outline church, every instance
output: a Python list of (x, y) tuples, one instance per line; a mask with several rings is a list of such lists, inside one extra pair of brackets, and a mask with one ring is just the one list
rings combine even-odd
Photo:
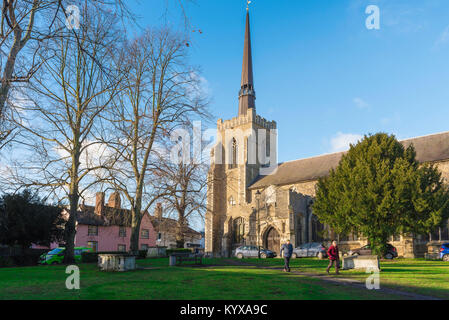
[[(211, 154), (211, 165), (208, 177), (207, 209), (205, 223), (205, 252), (210, 255), (220, 257), (230, 257), (237, 246), (246, 245), (258, 245), (273, 251), (279, 254), (281, 244), (289, 238), (294, 246), (310, 242), (322, 242), (327, 244), (333, 239), (338, 239), (342, 251), (360, 247), (366, 244), (366, 239), (358, 235), (339, 235), (320, 223), (318, 219), (313, 213), (313, 205), (315, 194), (315, 187), (319, 178), (327, 175), (331, 169), (337, 167), (344, 152), (323, 155), (306, 159), (277, 163), (277, 126), (276, 122), (267, 120), (256, 113), (256, 96), (253, 75), (249, 11), (246, 17), (242, 73), (237, 117), (224, 121), (220, 118), (217, 122), (217, 143)], [(435, 134), (401, 141), (406, 146), (413, 144), (417, 153), (417, 159), (422, 163), (434, 163), (442, 173), (444, 179), (449, 183), (449, 132)], [(422, 256), (433, 248), (437, 248), (441, 242), (449, 242), (449, 231), (447, 226), (425, 235), (395, 235), (389, 241), (398, 249), (399, 256), (410, 258)]]

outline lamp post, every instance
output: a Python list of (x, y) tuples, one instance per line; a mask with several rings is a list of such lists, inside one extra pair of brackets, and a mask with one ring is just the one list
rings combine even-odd
[(258, 257), (260, 260), (260, 248), (259, 243), (260, 225), (259, 215), (260, 207), (260, 203), (259, 205), (261, 194), (259, 190), (258, 189), (255, 195), (256, 200), (257, 204), (257, 237), (256, 237), (258, 252)]

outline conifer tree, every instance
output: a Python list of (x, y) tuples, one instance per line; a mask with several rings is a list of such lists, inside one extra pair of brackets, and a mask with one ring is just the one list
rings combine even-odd
[(374, 252), (378, 254), (384, 254), (389, 237), (395, 234), (406, 233), (424, 234), (441, 225), (449, 217), (449, 192), (438, 169), (431, 164), (420, 165), (416, 158), (416, 153), (413, 145), (406, 148), (392, 135), (379, 133), (367, 136), (356, 145), (351, 145), (350, 149), (342, 158), (337, 168), (331, 171), (328, 177), (320, 179), (317, 185), (317, 194), (313, 209), (321, 222), (327, 224), (338, 234), (348, 234), (352, 232), (359, 232), (367, 238)]

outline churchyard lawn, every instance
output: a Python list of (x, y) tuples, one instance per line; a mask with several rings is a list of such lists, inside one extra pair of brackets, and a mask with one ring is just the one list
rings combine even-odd
[[(65, 266), (48, 266), (9, 268), (0, 268), (0, 299), (179, 299), (184, 300), (207, 299), (219, 300), (260, 299), (274, 300), (295, 299), (404, 299), (404, 296), (335, 283), (307, 275), (318, 274), (325, 278), (330, 276), (323, 275), (327, 261), (314, 259), (297, 259), (292, 261), (292, 269), (303, 273), (281, 273), (282, 259), (268, 259), (264, 260), (250, 259), (239, 260), (231, 259), (205, 259), (206, 267), (195, 267), (188, 264), (181, 267), (168, 267), (168, 258), (138, 260), (139, 270), (125, 273), (112, 273), (100, 272), (95, 264), (79, 264), (81, 281), (80, 290), (68, 290), (65, 286), (66, 277)], [(436, 261), (412, 260), (401, 259), (381, 263), (382, 271), (380, 275), (381, 284), (393, 288), (449, 299), (449, 264)], [(364, 282), (368, 275), (363, 272), (343, 271), (342, 277), (359, 279)]]

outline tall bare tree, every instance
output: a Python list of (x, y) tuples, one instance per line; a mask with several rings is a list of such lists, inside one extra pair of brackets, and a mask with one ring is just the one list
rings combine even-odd
[(198, 76), (196, 70), (187, 64), (187, 49), (184, 39), (166, 29), (149, 30), (142, 36), (128, 43), (124, 54), (125, 58), (122, 62), (122, 72), (126, 75), (123, 94), (115, 98), (114, 107), (109, 119), (111, 127), (109, 136), (103, 138), (103, 142), (112, 150), (113, 161), (116, 165), (108, 170), (108, 178), (110, 186), (124, 194), (131, 207), (132, 217), (132, 229), (130, 250), (135, 253), (138, 249), (139, 232), (142, 215), (157, 199), (166, 193), (157, 184), (151, 183), (153, 177), (151, 173), (156, 170), (157, 159), (154, 153), (157, 141), (168, 135), (173, 128), (181, 123), (186, 123), (192, 114), (201, 114), (205, 112), (205, 101), (201, 93), (201, 80)]
[(22, 130), (20, 143), (27, 148), (31, 156), (16, 166), (15, 179), (21, 187), (36, 186), (58, 198), (67, 199), (69, 217), (65, 226), (66, 262), (72, 262), (74, 258), (74, 244), (76, 215), (80, 198), (87, 189), (97, 182), (93, 172), (109, 165), (101, 156), (101, 145), (94, 138), (94, 133), (101, 129), (100, 121), (101, 115), (120, 91), (120, 78), (112, 59), (116, 52), (116, 47), (121, 41), (120, 37), (121, 33), (116, 31), (116, 21), (113, 15), (101, 14), (92, 7), (85, 7), (82, 13), (82, 23), (78, 32), (78, 41), (73, 41), (62, 36), (51, 39), (42, 55), (43, 64), (39, 72), (26, 87), (30, 103), (15, 114), (15, 122)]
[[(67, 27), (66, 21), (72, 21), (72, 14), (78, 13), (70, 10), (74, 6), (80, 8), (85, 7), (93, 7), (104, 12), (113, 11), (114, 16), (131, 16), (122, 0), (3, 0), (0, 24), (0, 66), (1, 70), (0, 79), (0, 124), (4, 119), (5, 107), (14, 105), (14, 96), (10, 97), (10, 90), (14, 83), (28, 82), (44, 62), (41, 51), (45, 49), (45, 42), (53, 38), (63, 36), (74, 41), (79, 41), (77, 25)], [(0, 140), (10, 134), (11, 128), (0, 130)]]
[(177, 163), (174, 161), (167, 161), (161, 156), (156, 175), (158, 177), (156, 181), (165, 192), (164, 200), (167, 205), (166, 210), (175, 214), (177, 222), (176, 235), (176, 244), (178, 248), (183, 248), (185, 243), (185, 235), (189, 224), (198, 218), (204, 221), (206, 209), (207, 192), (206, 194), (207, 185), (208, 167), (205, 162), (197, 158), (193, 161), (180, 161)]

